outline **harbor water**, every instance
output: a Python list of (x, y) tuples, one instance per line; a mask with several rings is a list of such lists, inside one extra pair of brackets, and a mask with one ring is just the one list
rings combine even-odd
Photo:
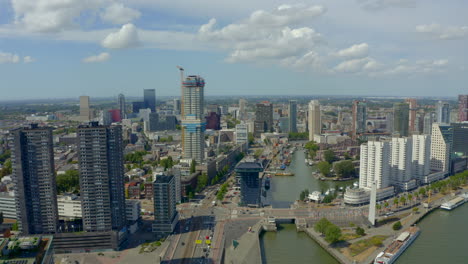
[[(465, 204), (451, 211), (437, 210), (426, 217), (419, 223), (421, 234), (416, 240), (399, 258), (395, 263), (399, 264), (414, 263), (468, 263), (468, 248), (464, 239), (468, 236), (468, 229), (466, 225), (468, 217), (468, 205)], [(265, 232), (261, 237), (261, 245), (263, 262), (267, 264), (282, 263), (339, 263), (333, 258), (314, 241), (305, 234), (296, 232), (295, 225), (281, 225), (278, 232)], [(307, 188), (310, 192), (315, 191), (324, 191), (330, 188), (337, 188), (341, 186), (352, 185), (352, 182), (336, 182), (320, 181), (311, 175), (315, 168), (305, 164), (305, 154), (303, 150), (297, 150), (291, 158), (291, 164), (288, 169), (296, 176), (272, 176), (271, 188), (267, 193), (267, 198), (273, 207), (288, 207), (298, 198), (301, 191)]]

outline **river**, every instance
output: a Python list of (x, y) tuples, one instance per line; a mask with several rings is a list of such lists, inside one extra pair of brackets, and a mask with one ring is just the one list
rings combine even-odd
[[(403, 253), (396, 262), (397, 264), (414, 263), (468, 263), (468, 252), (465, 239), (468, 235), (468, 230), (465, 226), (468, 218), (468, 203), (452, 211), (437, 210), (423, 219), (419, 225), (422, 231), (420, 235), (407, 251)], [(314, 241), (304, 233), (297, 233), (293, 224), (279, 225), (279, 232), (265, 232), (261, 237), (261, 245), (264, 264), (289, 263), (307, 263), (332, 264), (339, 263), (334, 259)], [(287, 207), (298, 198), (301, 191), (307, 188), (311, 191), (328, 189), (353, 184), (349, 182), (326, 182), (318, 180), (310, 174), (315, 169), (305, 164), (305, 154), (303, 150), (298, 150), (293, 155), (289, 169), (296, 176), (273, 176), (271, 182), (271, 188), (267, 193), (267, 198), (273, 207)]]

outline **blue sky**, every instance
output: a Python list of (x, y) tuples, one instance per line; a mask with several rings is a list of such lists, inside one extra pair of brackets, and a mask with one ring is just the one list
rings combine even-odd
[(306, 1), (277, 0), (237, 1), (203, 0), (122, 0), (0, 0), (0, 100), (19, 99), (76, 97), (82, 95), (94, 97), (115, 96), (120, 92), (130, 96), (140, 96), (144, 88), (155, 88), (159, 96), (179, 95), (179, 74), (175, 65), (182, 65), (188, 74), (201, 74), (206, 80), (206, 95), (378, 95), (401, 96), (453, 96), (468, 92), (468, 56), (466, 48), (468, 43), (468, 2), (461, 0), (446, 1), (426, 0), (341, 0)]

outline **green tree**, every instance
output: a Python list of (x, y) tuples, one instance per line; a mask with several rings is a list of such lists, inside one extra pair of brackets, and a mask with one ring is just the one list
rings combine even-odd
[(393, 203), (397, 208), (398, 206), (399, 200), (397, 199), (399, 198), (394, 198)]
[(202, 174), (198, 176), (197, 181), (197, 192), (199, 192), (205, 188), (208, 183), (208, 177), (206, 173), (202, 173)]
[(423, 186), (419, 191), (419, 195), (424, 196), (426, 196), (426, 190)]
[(313, 141), (308, 141), (304, 146), (305, 149), (307, 149), (309, 154), (309, 158), (314, 159), (316, 155), (316, 153), (319, 149), (319, 146)]
[(195, 173), (196, 169), (196, 161), (194, 160), (192, 160), (190, 167), (190, 173)]
[(337, 158), (335, 154), (332, 150), (326, 150), (324, 153), (324, 160), (329, 163), (331, 164), (332, 163), (337, 160)]
[(255, 140), (254, 136), (252, 132), (249, 132), (248, 135), (248, 139), (249, 145), (252, 145), (253, 144)]
[(365, 235), (365, 231), (364, 229), (360, 227), (356, 227), (356, 230), (355, 231), (358, 236), (363, 236)]
[(79, 192), (80, 188), (79, 181), (79, 174), (78, 170), (67, 170), (64, 174), (56, 176), (56, 181), (57, 191), (60, 195), (61, 194), (65, 192)]
[(257, 160), (263, 153), (263, 149), (257, 149), (256, 151), (255, 149), (254, 156)]
[(331, 167), (330, 163), (329, 163), (325, 161), (322, 161), (317, 164), (317, 167), (320, 173), (324, 176), (328, 177), (330, 174)]
[(340, 239), (342, 235), (341, 229), (337, 226), (333, 224), (326, 228), (325, 235), (325, 239), (328, 243), (332, 244), (338, 242)]
[(415, 213), (417, 213), (419, 210), (419, 208), (417, 207), (415, 207), (411, 210)]
[(328, 226), (332, 225), (332, 223), (326, 218), (321, 218), (314, 226), (314, 230), (317, 232), (321, 233), (322, 235), (326, 233), (325, 232)]
[(400, 202), (402, 205), (406, 205), (406, 200), (405, 196), (401, 196), (400, 198)]
[(337, 176), (341, 178), (346, 178), (355, 176), (355, 170), (354, 165), (351, 160), (343, 160), (345, 161), (335, 162), (333, 166), (334, 168), (334, 170)]
[(402, 227), (402, 225), (400, 221), (396, 222), (392, 227), (392, 229), (396, 231), (401, 229)]

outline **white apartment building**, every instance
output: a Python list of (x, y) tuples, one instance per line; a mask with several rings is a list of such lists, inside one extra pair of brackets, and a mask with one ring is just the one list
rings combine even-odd
[(422, 180), (426, 176), (430, 174), (430, 160), (431, 138), (429, 135), (413, 135), (412, 138), (413, 143), (412, 146), (412, 173), (415, 178)]
[(451, 138), (450, 126), (437, 123), (433, 123), (432, 128), (431, 140), (430, 163), (430, 167), (431, 171), (438, 172), (444, 172), (445, 174), (449, 172), (450, 164), (451, 143), (450, 136)]
[(404, 190), (410, 189), (416, 187), (416, 182), (413, 178), (412, 169), (412, 138), (408, 137), (397, 138), (395, 137), (391, 139), (391, 148), (390, 167), (391, 183), (394, 185), (399, 187)]
[(389, 167), (390, 153), (391, 148), (389, 142), (370, 141), (361, 145), (360, 160), (360, 169), (359, 188), (370, 189), (373, 181), (377, 181), (376, 182), (377, 189), (381, 189), (390, 186), (390, 171)]
[(236, 140), (236, 144), (248, 144), (248, 128), (246, 124), (237, 124), (235, 130)]

